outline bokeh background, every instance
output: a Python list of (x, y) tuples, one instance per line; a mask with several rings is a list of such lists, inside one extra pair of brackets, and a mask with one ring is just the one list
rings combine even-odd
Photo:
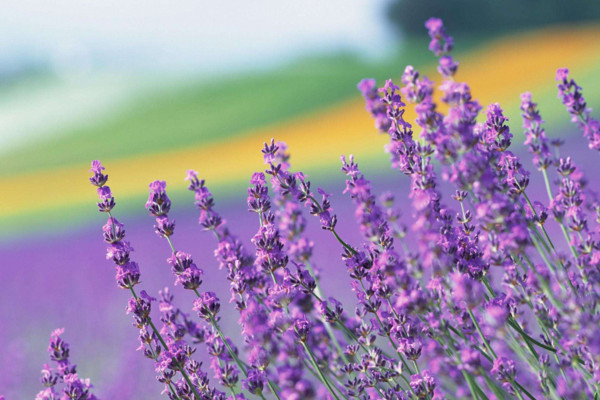
[[(152, 364), (137, 351), (137, 332), (124, 312), (128, 294), (115, 288), (112, 265), (105, 259), (100, 227), (106, 222), (95, 206), (95, 191), (87, 179), (90, 160), (99, 159), (106, 165), (117, 202), (116, 215), (124, 224), (141, 268), (144, 288), (153, 294), (173, 281), (165, 260), (169, 255), (167, 244), (153, 233), (153, 221), (143, 208), (150, 180), (166, 179), (177, 225), (175, 240), (178, 248), (190, 251), (206, 273), (205, 284), (225, 299), (229, 298), (224, 274), (213, 259), (214, 239), (199, 228), (192, 194), (186, 191), (185, 170), (196, 168), (216, 195), (217, 208), (246, 243), (257, 229), (257, 217), (246, 210), (245, 189), (252, 172), (262, 169), (261, 144), (272, 137), (289, 143), (293, 169), (307, 172), (315, 184), (334, 194), (332, 202), (348, 240), (358, 242), (349, 199), (342, 195), (343, 181), (338, 156), (353, 153), (378, 192), (389, 188), (406, 200), (408, 181), (391, 170), (383, 150), (385, 138), (376, 134), (355, 85), (363, 77), (398, 79), (407, 63), (439, 82), (423, 22), (432, 15), (444, 18), (449, 32), (455, 36), (460, 81), (467, 81), (483, 106), (499, 101), (510, 119), (516, 151), (523, 155), (518, 95), (529, 89), (539, 103), (551, 137), (565, 137), (568, 149), (593, 177), (598, 164), (556, 97), (555, 69), (569, 66), (591, 106), (600, 109), (600, 4), (587, 0), (550, 0), (489, 2), (477, 0), (344, 0), (289, 2), (270, 0), (220, 2), (115, 0), (70, 1), (6, 0), (0, 4), (0, 200), (0, 393), (11, 399), (31, 399), (40, 388), (39, 369), (47, 360), (46, 347), (50, 331), (63, 326), (81, 375), (92, 378), (99, 396), (106, 399), (158, 399), (161, 388), (154, 378)], [(309, 218), (309, 231), (316, 243), (315, 253), (327, 294), (352, 302), (337, 244)], [(222, 312), (226, 332), (237, 339), (236, 312), (226, 303)], [(176, 302), (189, 311), (192, 298), (176, 288)], [(534, 177), (533, 198), (538, 187)]]

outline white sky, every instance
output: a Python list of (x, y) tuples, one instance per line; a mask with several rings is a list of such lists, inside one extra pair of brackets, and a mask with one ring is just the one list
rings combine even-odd
[(368, 56), (379, 56), (387, 50), (392, 42), (389, 27), (384, 17), (384, 6), (390, 0), (304, 0), (300, 1), (276, 0), (218, 1), (192, 0), (1, 0), (0, 8), (0, 63), (9, 64), (22, 57), (50, 59), (60, 68), (81, 68), (91, 64), (114, 68), (130, 67), (146, 69), (198, 69), (202, 70), (239, 69), (249, 66), (271, 65), (298, 55), (340, 49), (349, 49)]

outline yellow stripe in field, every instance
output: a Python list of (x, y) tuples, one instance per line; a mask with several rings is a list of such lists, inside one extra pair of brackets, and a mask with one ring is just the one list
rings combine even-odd
[[(147, 183), (157, 178), (166, 180), (171, 188), (182, 188), (186, 169), (193, 168), (214, 187), (222, 183), (248, 178), (252, 172), (263, 168), (260, 150), (262, 143), (272, 137), (287, 142), (292, 151), (295, 168), (301, 169), (337, 163), (340, 154), (354, 153), (360, 160), (381, 154), (386, 138), (375, 134), (372, 121), (358, 97), (357, 98), (299, 118), (248, 132), (231, 140), (202, 146), (150, 154), (106, 162), (111, 187), (118, 198), (147, 191)], [(493, 101), (514, 103), (521, 92), (554, 84), (554, 73), (558, 67), (567, 66), (578, 71), (597, 63), (600, 46), (600, 26), (583, 28), (555, 29), (501, 39), (462, 58), (457, 80), (468, 82), (474, 95), (484, 106)], [(73, 165), (69, 166), (0, 178), (0, 187), (11, 201), (3, 202), (4, 216), (24, 215), (29, 211), (92, 202), (95, 196), (88, 180), (88, 165)], [(406, 115), (407, 120), (414, 121), (414, 112), (410, 107)], [(425, 74), (437, 78), (433, 65)]]

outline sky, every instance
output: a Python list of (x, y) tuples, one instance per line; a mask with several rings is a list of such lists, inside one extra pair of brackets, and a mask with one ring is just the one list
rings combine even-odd
[(307, 53), (326, 52), (343, 49), (357, 52), (366, 56), (382, 57), (393, 41), (390, 28), (383, 16), (385, 6), (390, 0), (312, 0), (294, 1), (262, 0), (249, 1), (159, 0), (22, 0), (3, 0), (0, 4), (0, 59), (4, 69), (18, 67), (19, 63), (30, 61), (50, 61), (55, 69), (64, 72), (80, 71), (96, 67), (115, 69), (186, 71), (221, 71), (273, 65)]

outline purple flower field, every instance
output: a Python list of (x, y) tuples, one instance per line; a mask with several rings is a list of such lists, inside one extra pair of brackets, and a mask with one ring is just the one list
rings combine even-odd
[[(65, 327), (65, 337), (73, 346), (73, 356), (84, 377), (92, 377), (100, 398), (147, 399), (159, 398), (161, 386), (154, 378), (154, 369), (137, 349), (137, 340), (130, 318), (124, 313), (128, 297), (125, 292), (116, 288), (110, 261), (105, 259), (105, 244), (100, 240), (102, 216), (96, 215), (97, 223), (57, 237), (42, 237), (0, 246), (0, 252), (7, 265), (22, 263), (28, 267), (14, 270), (1, 269), (2, 279), (11, 283), (0, 294), (0, 303), (16, 305), (1, 308), (2, 320), (11, 322), (0, 326), (0, 339), (7, 344), (7, 353), (0, 361), (0, 369), (11, 373), (2, 375), (0, 383), (7, 398), (33, 398), (38, 391), (39, 369), (47, 360), (46, 351), (49, 334), (57, 327)], [(193, 195), (190, 194), (188, 203), (173, 205), (179, 244), (191, 252), (205, 272), (204, 285), (217, 293), (221, 299), (229, 299), (225, 270), (219, 270), (213, 255), (216, 244), (213, 238), (198, 225), (198, 214), (193, 205)], [(170, 253), (153, 231), (153, 223), (148, 217), (138, 214), (130, 219), (125, 219), (127, 234), (135, 249), (136, 259), (142, 270), (144, 287), (151, 294), (167, 286), (171, 286), (171, 273), (166, 261)], [(326, 232), (322, 231), (316, 221), (308, 221), (307, 232), (315, 242), (315, 265), (327, 272), (322, 275), (323, 285), (328, 288), (328, 294), (353, 304), (353, 298), (343, 264), (339, 257), (340, 251)], [(249, 245), (256, 227), (256, 217), (245, 209), (244, 198), (227, 200), (221, 213), (235, 232)], [(332, 182), (330, 190), (336, 193), (340, 214), (349, 216), (340, 220), (341, 226), (354, 233), (349, 239), (360, 240), (352, 219), (351, 203), (342, 197), (343, 182)], [(224, 329), (238, 341), (240, 334), (233, 304), (224, 304), (222, 310), (233, 317), (223, 319)], [(176, 303), (182, 307), (192, 303), (193, 297), (176, 287)], [(398, 183), (408, 189), (408, 183), (402, 177)], [(208, 360), (205, 352), (201, 351), (201, 359)], [(92, 314), (93, 318), (81, 318)]]
[[(33, 398), (38, 391), (39, 367), (47, 361), (45, 351), (49, 334), (57, 326), (66, 327), (66, 336), (74, 347), (73, 354), (83, 376), (93, 378), (98, 398), (157, 399), (162, 386), (155, 380), (153, 367), (138, 351), (130, 320), (124, 311), (128, 296), (125, 292), (115, 289), (110, 263), (104, 258), (105, 244), (99, 240), (101, 230), (97, 223), (57, 237), (42, 237), (22, 243), (18, 242), (0, 246), (0, 252), (7, 265), (23, 264), (28, 267), (1, 271), (3, 280), (10, 282), (0, 294), (0, 303), (16, 305), (1, 308), (2, 320), (11, 322), (0, 326), (0, 340), (6, 344), (6, 356), (0, 359), (0, 370), (12, 372), (2, 375), (0, 383), (7, 398)], [(224, 270), (219, 270), (212, 255), (216, 243), (197, 223), (198, 213), (193, 209), (191, 195), (188, 204), (174, 204), (174, 218), (177, 222), (178, 243), (200, 259), (199, 263), (205, 271), (204, 284), (226, 300), (228, 287)], [(165, 263), (168, 253), (152, 230), (152, 221), (138, 214), (127, 220), (127, 233), (136, 250), (136, 258), (142, 269), (144, 286), (149, 293), (156, 293), (170, 281), (171, 273)], [(315, 265), (320, 266), (322, 283), (328, 294), (348, 304), (356, 304), (335, 239), (322, 230), (317, 221), (308, 220), (307, 233), (316, 243), (314, 254)], [(351, 243), (360, 241), (350, 199), (342, 195), (343, 188), (341, 171), (339, 182), (327, 182), (325, 188), (334, 194), (333, 202), (339, 217), (339, 223)], [(243, 207), (243, 199), (227, 200), (222, 212), (225, 218), (247, 245), (256, 227), (256, 217)], [(409, 181), (404, 175), (381, 175), (373, 184), (375, 193), (391, 188), (400, 200), (409, 190)], [(568, 140), (562, 149), (580, 161), (583, 171), (594, 171), (594, 158), (587, 157), (588, 149), (583, 140)], [(533, 178), (530, 188), (531, 198), (544, 199), (545, 191), (542, 179)], [(223, 319), (223, 327), (237, 341), (240, 336), (236, 317)], [(177, 304), (183, 306), (194, 299), (188, 294), (177, 290)], [(235, 316), (233, 304), (225, 304), (223, 312)], [(600, 184), (600, 180), (592, 173), (589, 186)], [(444, 184), (444, 197), (452, 194), (449, 186)], [(410, 221), (411, 211), (406, 209), (403, 220)], [(565, 137), (576, 137), (578, 131), (565, 132)], [(208, 355), (202, 350), (199, 358), (208, 362)], [(550, 226), (550, 234), (561, 234), (557, 228)], [(527, 157), (522, 147), (517, 154)], [(527, 167), (533, 171), (533, 165), (527, 160)], [(95, 318), (80, 318), (90, 313)], [(561, 243), (561, 250), (567, 247)]]
[[(246, 198), (218, 199), (196, 171), (186, 171), (190, 191), (187, 202), (171, 202), (165, 181), (150, 182), (146, 213), (120, 214), (119, 194), (110, 191), (110, 164), (91, 161), (90, 190), (98, 191), (97, 223), (64, 234), (1, 245), (0, 254), (10, 268), (1, 268), (6, 289), (0, 292), (2, 321), (0, 337), (6, 348), (0, 363), (0, 388), (7, 399), (24, 397), (38, 400), (153, 399), (162, 396), (172, 400), (315, 399), (591, 399), (600, 396), (599, 290), (600, 286), (600, 204), (594, 189), (600, 182), (595, 173), (600, 126), (568, 69), (557, 70), (557, 93), (573, 126), (561, 138), (547, 133), (534, 93), (521, 94), (522, 129), (509, 128), (501, 104), (481, 105), (471, 94), (468, 84), (454, 80), (460, 63), (452, 56), (454, 42), (439, 19), (432, 18), (425, 23), (443, 82), (439, 88), (409, 65), (399, 82), (366, 79), (357, 84), (378, 132), (390, 137), (385, 149), (393, 171), (375, 177), (363, 176), (363, 165), (351, 155), (342, 155), (337, 180), (318, 181), (293, 168), (294, 151), (276, 139), (253, 151), (265, 161), (263, 171), (250, 171)], [(417, 117), (414, 125), (403, 119), (407, 102), (415, 105)], [(432, 93), (438, 89), (448, 111), (442, 115)]]

